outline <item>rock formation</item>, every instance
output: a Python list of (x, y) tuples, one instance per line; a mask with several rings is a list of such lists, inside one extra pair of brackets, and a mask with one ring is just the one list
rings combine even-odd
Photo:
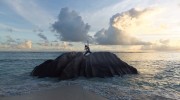
[(31, 73), (32, 76), (45, 77), (57, 77), (62, 80), (74, 78), (76, 78), (80, 76), (83, 76), (88, 78), (95, 77), (111, 77), (115, 75), (124, 76), (122, 75), (129, 74), (138, 74), (137, 69), (129, 65), (123, 61), (118, 58), (115, 54), (108, 52), (94, 52), (87, 56), (84, 56), (82, 52), (69, 52), (63, 54), (54, 60), (48, 60), (38, 66), (37, 65)]

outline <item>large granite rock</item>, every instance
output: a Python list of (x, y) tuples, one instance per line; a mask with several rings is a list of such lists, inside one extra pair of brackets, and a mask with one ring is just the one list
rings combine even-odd
[(63, 54), (54, 60), (48, 60), (38, 66), (37, 65), (31, 73), (32, 76), (45, 77), (57, 77), (62, 80), (67, 79), (75, 78), (79, 76), (83, 76), (88, 78), (93, 77), (111, 77), (115, 75), (117, 75), (121, 76), (127, 74), (138, 74), (137, 69), (129, 65), (123, 61), (118, 58), (115, 54), (108, 52), (94, 52), (87, 56), (84, 56), (82, 52), (69, 52)]

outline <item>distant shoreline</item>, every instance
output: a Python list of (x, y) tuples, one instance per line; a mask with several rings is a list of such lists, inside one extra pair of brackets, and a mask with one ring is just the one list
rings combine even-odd
[[(2, 52), (3, 53), (10, 52), (14, 53), (13, 52), (17, 53), (16, 52), (31, 53), (39, 53), (41, 52), (44, 53), (42, 52), (49, 53), (47, 52), (52, 53), (54, 52), (57, 53), (72, 52), (85, 52), (83, 51), (0, 51), (0, 54)], [(124, 51), (92, 51), (95, 52), (106, 52), (119, 53), (154, 53), (152, 52), (134, 52), (126, 51), (128, 52)]]
[[(59, 53), (72, 52), (85, 52), (83, 51), (0, 51), (0, 53)], [(166, 51), (152, 52), (148, 51), (144, 52), (145, 51), (140, 52), (142, 51), (137, 52), (127, 51), (128, 52), (124, 51), (91, 51), (94, 52), (106, 52), (119, 53), (180, 53), (180, 52), (176, 51), (172, 51), (168, 52)]]

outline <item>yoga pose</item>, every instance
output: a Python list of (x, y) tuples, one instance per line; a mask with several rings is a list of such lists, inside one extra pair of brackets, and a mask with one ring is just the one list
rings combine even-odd
[(88, 45), (85, 45), (85, 48), (86, 52), (84, 53), (85, 57), (88, 53), (90, 54), (91, 53), (90, 49)]

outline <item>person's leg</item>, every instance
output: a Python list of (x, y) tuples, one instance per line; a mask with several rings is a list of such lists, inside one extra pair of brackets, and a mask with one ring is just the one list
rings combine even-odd
[(85, 55), (89, 52), (87, 51), (83, 54)]
[(93, 53), (90, 51), (88, 51), (88, 53)]

